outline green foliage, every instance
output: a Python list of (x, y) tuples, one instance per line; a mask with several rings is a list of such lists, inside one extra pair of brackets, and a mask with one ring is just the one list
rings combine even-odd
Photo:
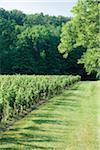
[(58, 26), (62, 26), (62, 24), (63, 24), (70, 20), (70, 18), (62, 16), (57, 16), (59, 17), (53, 16), (45, 15), (42, 13), (38, 14), (34, 14), (28, 15), (25, 17), (24, 25), (32, 27), (34, 25), (44, 25), (48, 26), (49, 25)]
[(99, 5), (98, 1), (92, 0), (78, 0), (77, 4), (72, 10), (75, 15), (71, 21), (63, 27), (61, 37), (61, 42), (59, 46), (59, 51), (64, 54), (63, 55), (67, 56), (70, 51), (74, 48), (76, 48), (80, 46), (84, 47), (86, 50), (86, 52), (78, 62), (84, 64), (84, 66), (86, 70), (88, 73), (89, 74), (93, 72), (99, 73), (100, 67), (100, 58), (99, 39)]
[[(77, 74), (82, 75), (82, 78), (84, 78), (84, 72), (83, 65), (77, 64), (77, 59), (81, 58), (80, 53), (82, 56), (84, 47), (83, 46), (76, 46), (72, 45), (76, 43), (76, 26), (73, 26), (73, 25), (72, 21), (68, 22), (71, 18), (60, 16), (57, 17), (53, 16), (46, 15), (42, 14), (44, 13), (27, 15), (22, 12), (17, 10), (7, 11), (3, 9), (0, 9), (0, 53), (1, 51), (0, 60), (0, 74), (50, 74), (56, 74), (54, 75), (61, 74)], [(67, 24), (63, 27), (61, 36), (62, 44), (59, 46), (61, 50), (59, 54), (58, 47), (60, 40), (61, 26), (67, 22)], [(68, 58), (67, 60), (63, 57), (61, 53), (65, 56), (69, 53)], [(70, 48), (71, 50), (72, 48), (72, 53), (70, 53)], [(73, 52), (75, 48), (77, 52)], [(68, 50), (66, 54), (66, 49)], [(82, 53), (80, 52), (82, 49)]]
[(69, 52), (74, 48), (74, 44), (76, 43), (76, 32), (75, 34), (76, 29), (74, 25), (73, 27), (73, 22), (71, 21), (69, 22), (62, 27), (61, 40), (61, 42), (58, 47), (60, 53), (63, 54), (64, 57), (66, 58), (67, 57)]
[(92, 72), (97, 72), (97, 75), (99, 78), (100, 74), (100, 50), (99, 52), (100, 49), (98, 48), (94, 49), (96, 48), (91, 48), (93, 49), (87, 49), (89, 50), (85, 53), (84, 54), (82, 58), (81, 59), (80, 61), (79, 59), (79, 63), (84, 63), (84, 65), (86, 69), (89, 74)]
[(77, 63), (78, 61), (86, 50), (82, 47), (76, 47), (78, 48), (73, 48), (68, 54), (66, 61), (66, 69), (65, 67), (66, 72), (68, 72), (69, 74), (78, 75), (76, 74), (82, 75), (80, 76), (84, 79), (87, 75), (84, 68), (83, 64), (79, 64)]
[(9, 73), (10, 71), (12, 61), (13, 53), (14, 49), (13, 48), (15, 41), (16, 37), (15, 30), (15, 25), (14, 21), (10, 20), (6, 20), (6, 19), (0, 17), (0, 73), (4, 72), (5, 73)]
[[(26, 15), (22, 12), (17, 10), (7, 11), (3, 9), (0, 9), (0, 49), (1, 53), (0, 58), (1, 56), (0, 63), (1, 67), (0, 68), (0, 73), (3, 74), (14, 74), (18, 73), (23, 74), (60, 74), (60, 71), (64, 62), (63, 58), (59, 53), (57, 49), (57, 47), (59, 43), (61, 27), (63, 23), (70, 20), (70, 18), (61, 16), (56, 17), (54, 16), (43, 15), (43, 13), (39, 14), (30, 15)], [(64, 69), (61, 70), (64, 72)]]
[(61, 92), (61, 90), (76, 82), (80, 80), (80, 76), (41, 76), (34, 76), (36, 75), (30, 76), (25, 75), (21, 76), (19, 75), (13, 76), (9, 76), (0, 76), (0, 114), (0, 118), (1, 118), (3, 122), (5, 122), (10, 118), (23, 113), (37, 104), (43, 100), (45, 100), (45, 101), (49, 98)]
[(23, 25), (25, 18), (26, 15), (22, 12), (18, 10), (13, 10), (9, 12), (10, 14), (10, 19), (15, 20), (16, 24), (21, 25)]
[[(14, 73), (20, 73), (24, 74), (26, 73), (31, 74), (33, 73), (38, 74), (42, 74), (47, 72), (51, 70), (51, 72), (54, 71), (60, 58), (56, 48), (59, 41), (58, 33), (59, 35), (59, 29), (56, 29), (56, 31), (55, 31), (55, 27), (47, 27), (40, 25), (36, 26), (34, 26), (30, 28), (27, 28), (19, 34), (18, 33), (16, 45), (16, 50), (14, 54), (14, 58), (13, 62), (12, 71)], [(50, 61), (51, 59), (51, 69), (47, 63), (47, 61)], [(52, 63), (55, 62), (54, 70), (52, 70)], [(58, 56), (56, 63), (55, 60), (54, 56), (56, 57), (57, 54)], [(52, 43), (52, 48), (51, 46)], [(54, 55), (53, 57), (51, 56)], [(58, 68), (59, 70), (59, 65)]]
[(8, 19), (9, 17), (9, 12), (2, 8), (0, 8), (0, 16), (1, 18)]

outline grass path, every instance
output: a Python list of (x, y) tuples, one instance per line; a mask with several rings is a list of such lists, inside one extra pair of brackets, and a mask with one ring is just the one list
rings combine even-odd
[(15, 150), (97, 150), (99, 149), (98, 145), (100, 144), (99, 141), (99, 126), (100, 120), (99, 115), (97, 115), (99, 112), (99, 105), (100, 93), (99, 95), (100, 87), (100, 81), (95, 81), (97, 82), (81, 82), (75, 85), (72, 89), (68, 90), (66, 90), (60, 95), (53, 98), (48, 102), (47, 103), (42, 105), (36, 110), (32, 112), (24, 118), (21, 120), (16, 122), (8, 131), (0, 133), (0, 149)]

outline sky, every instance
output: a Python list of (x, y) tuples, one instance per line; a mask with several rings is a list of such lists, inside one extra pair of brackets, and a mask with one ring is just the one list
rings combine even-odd
[(5, 8), (3, 9), (10, 10), (17, 9), (22, 11), (27, 14), (41, 13), (42, 11), (45, 14), (53, 15), (58, 16), (58, 15), (69, 16), (69, 17), (74, 15), (70, 12), (70, 11), (74, 5), (75, 5), (77, 0), (0, 0), (0, 8)]

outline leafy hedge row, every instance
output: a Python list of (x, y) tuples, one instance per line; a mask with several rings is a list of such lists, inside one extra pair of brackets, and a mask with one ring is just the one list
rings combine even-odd
[(21, 113), (34, 106), (43, 100), (46, 100), (54, 95), (55, 95), (61, 92), (61, 90), (80, 80), (80, 76), (41, 76), (36, 75), (38, 76), (32, 75), (33, 76), (22, 75), (24, 76), (19, 75), (7, 76), (3, 75), (5, 76), (0, 76), (0, 119), (2, 122), (6, 122), (8, 119), (20, 114)]

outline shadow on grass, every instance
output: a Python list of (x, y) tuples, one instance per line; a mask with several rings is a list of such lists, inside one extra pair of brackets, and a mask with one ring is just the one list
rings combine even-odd
[[(79, 107), (80, 107), (80, 103), (79, 102), (77, 93), (76, 93), (78, 86), (76, 86), (67, 92), (62, 94), (59, 98), (59, 96), (50, 100), (44, 108), (42, 107), (41, 111), (37, 109), (38, 110), (34, 113), (31, 113), (28, 117), (28, 118), (26, 117), (27, 122), (26, 120), (27, 127), (23, 127), (23, 128), (19, 126), (19, 129), (18, 127), (9, 129), (9, 131), (4, 133), (3, 134), (1, 140), (0, 138), (0, 142), (2, 145), (7, 143), (8, 144), (22, 145), (24, 148), (25, 149), (33, 149), (50, 150), (54, 149), (53, 147), (49, 147), (47, 143), (46, 146), (42, 147), (41, 144), (46, 142), (50, 144), (50, 142), (55, 142), (53, 143), (60, 142), (61, 138), (61, 137), (58, 136), (59, 132), (56, 135), (52, 133), (54, 132), (56, 133), (57, 129), (59, 131), (60, 128), (62, 130), (60, 131), (66, 132), (61, 128), (65, 126), (66, 127), (66, 131), (71, 129), (69, 129), (69, 126), (73, 127), (75, 124), (75, 122), (69, 119), (69, 120), (64, 119), (62, 120), (59, 119), (59, 115), (61, 114), (63, 119), (64, 116), (65, 118), (65, 114), (62, 113), (62, 111), (66, 111), (64, 112), (67, 113), (67, 110), (74, 111)], [(56, 132), (55, 130), (53, 131), (50, 127), (49, 129), (49, 125), (55, 125), (59, 126), (59, 128), (56, 128)], [(13, 150), (11, 149), (16, 150), (16, 148), (2, 148), (4, 149)], [(76, 96), (75, 97), (73, 100), (72, 96)], [(29, 123), (31, 119), (31, 126)], [(46, 130), (45, 126), (46, 124), (47, 128)], [(41, 143), (39, 146), (38, 143)], [(22, 130), (24, 130), (24, 134), (23, 132)], [(75, 93), (73, 92), (74, 90), (75, 92)], [(40, 126), (44, 125), (43, 126), (43, 127)], [(56, 113), (57, 110), (57, 115)], [(29, 143), (26, 143), (27, 142)]]
[(59, 136), (58, 138), (55, 136), (51, 135), (47, 135), (41, 134), (42, 135), (38, 134), (40, 135), (35, 134), (31, 135), (33, 134), (24, 133), (20, 133), (20, 134), (22, 138), (21, 137), (20, 142), (57, 142), (59, 140)]
[(25, 144), (25, 146), (24, 150), (34, 150), (38, 149), (43, 150), (53, 150), (53, 147), (47, 147), (39, 146), (35, 145)]
[(10, 147), (8, 148), (0, 148), (2, 150), (18, 150), (15, 148)]
[(5, 134), (6, 137), (2, 137), (2, 139), (0, 139), (0, 144), (10, 144), (8, 143), (15, 144), (20, 144), (20, 142), (18, 142), (16, 138), (11, 137), (11, 135), (7, 135)]
[(61, 125), (62, 123), (62, 121), (58, 120), (60, 121), (56, 120), (48, 120), (44, 119), (46, 120), (40, 119), (35, 119), (37, 120), (32, 120), (33, 122), (40, 125), (41, 124), (46, 124), (44, 123), (48, 124), (46, 123), (51, 124), (56, 124)]
[[(38, 146), (37, 141), (39, 144), (39, 142), (43, 143), (44, 142), (57, 142), (58, 141), (57, 137), (55, 137), (51, 135), (52, 136), (46, 135), (41, 134), (43, 135), (33, 135), (35, 134), (31, 135), (33, 134), (24, 133), (20, 133), (18, 134), (22, 137), (18, 139), (11, 137), (9, 136), (11, 135), (6, 135), (4, 136), (8, 136), (1, 139), (0, 140), (1, 143), (5, 144), (9, 144), (12, 143), (10, 144), (20, 145), (24, 146), (24, 150), (26, 147), (29, 147), (29, 149), (38, 148), (42, 149), (46, 149), (49, 150), (49, 148), (47, 146), (43, 147), (42, 146)], [(11, 150), (10, 149), (16, 150), (16, 148), (2, 148), (5, 149)], [(27, 142), (30, 144), (25, 143)], [(35, 146), (34, 144), (35, 141)]]

